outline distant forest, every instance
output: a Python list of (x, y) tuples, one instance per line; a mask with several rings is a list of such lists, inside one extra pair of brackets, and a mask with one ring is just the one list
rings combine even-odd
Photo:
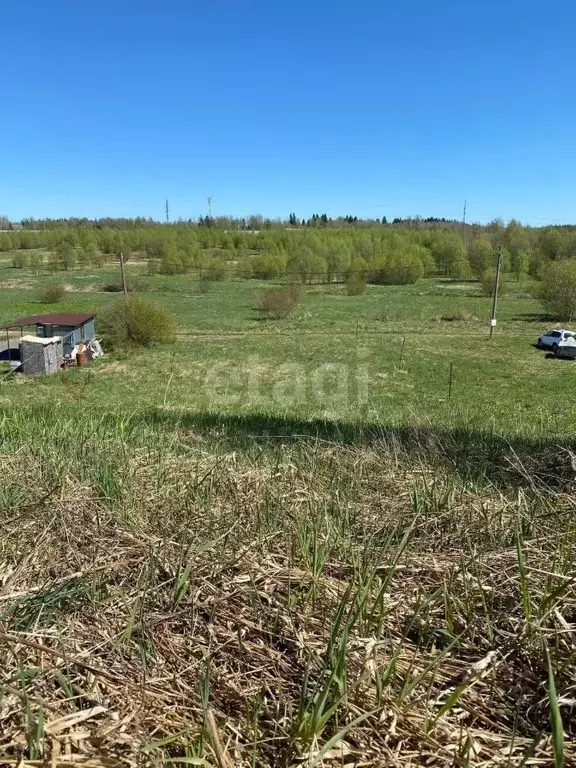
[(288, 279), (309, 282), (345, 281), (353, 274), (360, 275), (368, 282), (387, 284), (411, 283), (430, 275), (443, 275), (459, 279), (475, 276), (486, 279), (494, 267), (496, 250), (501, 249), (504, 271), (517, 277), (527, 274), (539, 279), (550, 262), (576, 258), (576, 226), (528, 227), (513, 219), (505, 225), (500, 219), (481, 225), (435, 218), (369, 219), (347, 216), (331, 219), (325, 214), (315, 214), (304, 221), (292, 213), (286, 220), (271, 220), (256, 216), (240, 219), (229, 217), (208, 218), (163, 224), (149, 219), (25, 219), (19, 230), (0, 233), (0, 252), (12, 252), (12, 266), (56, 271), (85, 266), (99, 267), (123, 253), (126, 259), (147, 261), (149, 272), (184, 274), (195, 270), (215, 281), (232, 277), (264, 279)]
[[(434, 217), (423, 217), (419, 216), (389, 219), (385, 216), (378, 218), (365, 218), (349, 215), (332, 218), (325, 214), (313, 214), (307, 218), (299, 218), (294, 212), (285, 219), (272, 219), (256, 215), (245, 217), (219, 216), (215, 217), (201, 216), (195, 219), (179, 219), (168, 223), (169, 227), (186, 228), (208, 227), (212, 228), (255, 231), (283, 228), (321, 228), (319, 229), (394, 227), (415, 230), (449, 228), (474, 232), (483, 231), (506, 226), (502, 220), (496, 219), (486, 225), (475, 223), (464, 223), (460, 220)], [(107, 217), (96, 219), (67, 217), (54, 219), (23, 219), (18, 227), (31, 230), (92, 228), (129, 229), (151, 228), (161, 226), (167, 226), (166, 222), (143, 217), (127, 218)], [(9, 230), (14, 227), (6, 217), (0, 216), (0, 230)], [(576, 229), (576, 224), (553, 225), (553, 228)], [(514, 224), (522, 226), (518, 221), (512, 220)]]

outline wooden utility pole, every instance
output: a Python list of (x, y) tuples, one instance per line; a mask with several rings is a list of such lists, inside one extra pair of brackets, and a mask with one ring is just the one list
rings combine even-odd
[(497, 303), (501, 269), (502, 261), (502, 254), (500, 246), (498, 250), (496, 274), (495, 278), (493, 296), (492, 310), (490, 328), (490, 339), (492, 339), (494, 329), (496, 326), (496, 319)]
[(124, 296), (127, 297), (128, 293), (125, 275), (124, 263), (124, 259), (123, 252), (120, 252), (120, 263), (121, 277)]

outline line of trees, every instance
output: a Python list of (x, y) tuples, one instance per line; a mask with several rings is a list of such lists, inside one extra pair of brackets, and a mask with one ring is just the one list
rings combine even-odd
[(213, 226), (166, 226), (143, 220), (112, 220), (116, 222), (131, 222), (130, 226), (93, 226), (87, 220), (71, 226), (77, 220), (61, 220), (66, 226), (24, 228), (18, 232), (0, 233), (0, 251), (13, 252), (13, 266), (65, 270), (84, 265), (98, 267), (115, 258), (121, 250), (127, 259), (148, 260), (150, 270), (174, 275), (199, 268), (217, 280), (233, 274), (260, 279), (273, 279), (289, 276), (304, 282), (345, 281), (352, 274), (359, 274), (372, 283), (391, 284), (412, 283), (425, 276), (435, 274), (463, 279), (475, 276), (482, 278), (493, 269), (496, 249), (502, 248), (504, 271), (520, 277), (527, 273), (539, 278), (549, 263), (576, 259), (576, 227), (528, 228), (513, 220), (506, 225), (497, 220), (484, 227), (470, 227), (465, 231), (448, 226), (422, 227), (377, 224), (373, 226), (331, 228), (329, 219), (319, 215), (312, 226), (251, 230), (229, 229)]

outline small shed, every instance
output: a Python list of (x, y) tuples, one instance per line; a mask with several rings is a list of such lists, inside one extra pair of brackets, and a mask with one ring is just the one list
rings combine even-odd
[(24, 328), (31, 326), (35, 327), (35, 337), (43, 339), (49, 339), (60, 336), (62, 343), (63, 358), (70, 358), (75, 346), (82, 342), (92, 341), (95, 337), (94, 313), (55, 313), (30, 316), (19, 319), (2, 326), (6, 332), (7, 348), (7, 358), (12, 359), (9, 330), (19, 328), (22, 337)]
[(62, 338), (58, 336), (47, 338), (42, 338), (32, 335), (25, 335), (20, 340), (20, 357), (22, 373), (26, 374), (49, 375), (57, 372), (61, 368), (63, 360), (63, 349)]

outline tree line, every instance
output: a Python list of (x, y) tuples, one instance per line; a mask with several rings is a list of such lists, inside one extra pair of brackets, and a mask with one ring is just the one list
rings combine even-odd
[(520, 278), (524, 273), (539, 278), (551, 262), (576, 259), (576, 226), (528, 228), (513, 220), (506, 225), (498, 220), (481, 227), (472, 225), (464, 230), (437, 220), (429, 221), (433, 226), (388, 225), (331, 227), (322, 225), (322, 214), (312, 226), (246, 230), (211, 226), (167, 226), (144, 220), (112, 220), (127, 224), (122, 226), (72, 224), (75, 220), (65, 219), (66, 226), (23, 228), (18, 232), (0, 233), (0, 251), (13, 252), (13, 266), (65, 270), (78, 266), (100, 267), (123, 252), (125, 258), (147, 260), (150, 272), (181, 274), (197, 269), (211, 274), (214, 280), (232, 275), (261, 279), (293, 278), (305, 283), (344, 281), (352, 274), (360, 274), (369, 282), (384, 284), (412, 283), (432, 274), (462, 279), (475, 276), (486, 279), (494, 268), (496, 250), (501, 248), (504, 271)]

